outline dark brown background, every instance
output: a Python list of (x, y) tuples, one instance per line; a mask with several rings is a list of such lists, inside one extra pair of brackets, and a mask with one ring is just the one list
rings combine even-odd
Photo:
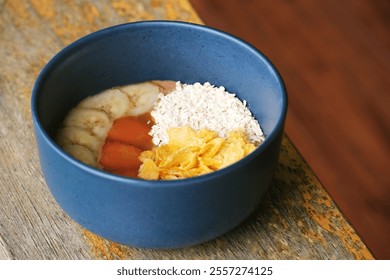
[(239, 1), (231, 0), (190, 0), (195, 9), (206, 24), (226, 31), (238, 36), (259, 48), (277, 67), (285, 81), (289, 96), (289, 109), (286, 127), (286, 131), (336, 202), (377, 258), (382, 259), (390, 259), (390, 148), (389, 142), (390, 121), (390, 96), (389, 92), (390, 82), (390, 1), (384, 0), (313, 1), (309, 0), (282, 1), (250, 0)]

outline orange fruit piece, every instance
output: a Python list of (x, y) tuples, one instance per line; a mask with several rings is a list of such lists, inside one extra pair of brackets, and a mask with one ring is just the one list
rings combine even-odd
[(153, 146), (152, 141), (152, 137), (153, 136), (149, 135), (150, 127), (144, 122), (131, 117), (124, 117), (114, 121), (112, 127), (109, 131), (106, 140), (111, 141), (117, 141), (132, 145), (142, 150), (151, 149)]
[(106, 141), (102, 148), (101, 154), (99, 162), (103, 169), (110, 171), (124, 169), (137, 169), (141, 166), (141, 162), (138, 158), (142, 150), (138, 148), (131, 145), (120, 142), (114, 141)]

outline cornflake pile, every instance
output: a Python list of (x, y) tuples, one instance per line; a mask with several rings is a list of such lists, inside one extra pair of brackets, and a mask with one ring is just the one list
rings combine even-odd
[(254, 150), (256, 146), (248, 141), (241, 131), (230, 132), (227, 139), (218, 137), (217, 133), (204, 129), (195, 132), (192, 128), (185, 126), (186, 127), (172, 128), (168, 128), (169, 143), (160, 146), (153, 150), (145, 151), (141, 153), (140, 159), (142, 163), (138, 173), (138, 177), (150, 180), (156, 180), (161, 179), (165, 180), (172, 179), (179, 179), (197, 176), (209, 173), (227, 166), (243, 158)]
[(222, 87), (214, 87), (209, 83), (188, 85), (178, 82), (174, 91), (166, 95), (161, 95), (151, 113), (155, 120), (155, 124), (150, 131), (156, 148), (152, 150), (142, 152), (139, 158), (142, 163), (138, 173), (138, 177), (151, 180), (166, 179), (179, 179), (203, 175), (230, 165), (252, 152), (265, 139), (260, 126), (246, 106), (246, 101), (242, 102), (233, 94), (229, 93)]

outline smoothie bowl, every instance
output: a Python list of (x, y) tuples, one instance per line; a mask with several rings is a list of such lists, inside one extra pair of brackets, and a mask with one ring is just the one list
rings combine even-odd
[(287, 108), (287, 97), (283, 82), (276, 69), (264, 55), (247, 43), (229, 34), (207, 27), (188, 23), (167, 21), (147, 21), (119, 25), (98, 31), (76, 41), (61, 51), (44, 67), (35, 84), (32, 96), (32, 114), (41, 167), (49, 189), (58, 203), (69, 216), (88, 230), (110, 240), (126, 245), (145, 248), (179, 248), (204, 242), (220, 236), (238, 225), (255, 210), (269, 186), (277, 165)]

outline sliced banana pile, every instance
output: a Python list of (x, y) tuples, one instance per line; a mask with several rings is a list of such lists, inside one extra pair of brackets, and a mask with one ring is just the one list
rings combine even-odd
[(72, 109), (65, 119), (62, 128), (57, 132), (56, 141), (67, 153), (84, 163), (94, 167), (98, 167), (99, 157), (101, 148), (105, 141), (106, 136), (114, 120), (126, 116), (137, 116), (151, 111), (161, 92), (165, 92), (167, 90), (158, 83), (149, 82), (145, 82), (106, 90), (96, 95), (88, 97), (80, 102), (74, 109)]

